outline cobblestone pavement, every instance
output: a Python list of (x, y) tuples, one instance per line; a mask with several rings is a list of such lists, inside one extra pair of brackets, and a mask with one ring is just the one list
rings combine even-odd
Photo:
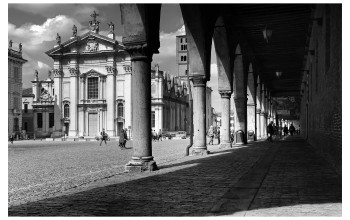
[(221, 215), (256, 216), (341, 216), (341, 179), (312, 148), (299, 138), (289, 137), (285, 140), (273, 142), (257, 142), (243, 146), (230, 149), (220, 149), (216, 146), (209, 147), (213, 153), (207, 156), (193, 157), (182, 157), (175, 160), (169, 160), (159, 165), (160, 170), (155, 172), (138, 174), (121, 174), (102, 179), (46, 198), (35, 198), (25, 203), (11, 204), (8, 209), (8, 216), (216, 216)]

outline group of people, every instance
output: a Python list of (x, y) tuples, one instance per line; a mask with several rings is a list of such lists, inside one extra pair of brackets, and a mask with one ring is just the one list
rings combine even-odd
[(162, 142), (162, 132), (160, 128), (158, 134), (154, 129), (153, 132), (151, 128), (152, 139), (153, 141), (157, 141), (161, 140)]
[(211, 144), (213, 145), (214, 136), (215, 137), (218, 139), (218, 143), (216, 144), (220, 144), (220, 127), (217, 127), (216, 129), (211, 125), (208, 131), (208, 135), (210, 139), (209, 144), (209, 145)]
[(296, 132), (296, 134), (300, 134), (300, 125), (298, 130), (296, 130), (292, 122), (290, 126), (289, 125), (289, 129), (286, 124), (284, 127), (280, 129), (280, 133), (278, 127), (271, 121), (267, 127), (267, 130), (268, 136), (267, 140), (271, 142), (272, 140), (272, 136), (274, 135), (278, 135), (278, 134), (282, 135), (282, 131), (284, 136), (288, 135), (288, 132), (292, 137)]
[[(126, 149), (126, 141), (128, 140), (127, 133), (127, 129), (121, 129), (119, 136), (119, 147), (122, 149)], [(100, 140), (101, 138), (100, 147), (103, 142), (104, 141), (107, 146), (108, 135), (105, 131), (105, 129), (102, 129), (101, 136)]]

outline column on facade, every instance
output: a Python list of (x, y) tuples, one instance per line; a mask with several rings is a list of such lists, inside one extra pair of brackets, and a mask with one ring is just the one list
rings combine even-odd
[[(63, 116), (62, 99), (62, 70), (60, 69), (53, 69), (52, 71), (54, 75), (55, 96), (54, 113), (54, 121), (55, 131), (58, 131), (57, 135), (56, 133), (55, 135), (59, 136), (63, 135), (62, 126), (62, 121), (61, 121), (64, 115)], [(58, 66), (57, 62), (56, 64), (53, 65), (57, 68)]]
[(112, 66), (107, 66), (107, 71), (106, 88), (107, 88), (109, 92), (105, 92), (106, 96), (105, 98), (107, 103), (107, 108), (106, 127), (106, 132), (111, 136), (117, 136), (115, 129), (115, 122), (116, 114), (115, 116), (116, 108), (116, 104), (115, 102), (116, 98), (115, 89), (114, 89), (116, 85), (115, 84), (116, 80), (115, 77), (115, 68)]
[[(79, 70), (77, 67), (73, 67), (69, 69), (70, 73), (70, 115), (69, 136), (78, 136), (78, 111), (77, 107), (78, 105), (79, 87), (78, 80)], [(72, 60), (71, 63), (72, 65)]]
[[(84, 109), (85, 108), (82, 107), (78, 108), (79, 120), (79, 136), (85, 136), (84, 129), (85, 131), (84, 118)], [(81, 103), (81, 101), (79, 101), (84, 99), (84, 82), (85, 78), (79, 77), (79, 95), (78, 103)]]
[(230, 100), (232, 92), (230, 91), (219, 91), (220, 96), (221, 94), (222, 113), (221, 121), (220, 134), (221, 139), (220, 148), (225, 148), (229, 147), (230, 148), (232, 147), (230, 139)]
[(194, 135), (193, 140), (193, 147), (192, 154), (196, 155), (203, 154), (207, 154), (206, 137), (206, 83), (207, 81), (205, 76), (197, 75), (192, 76), (193, 86), (193, 90), (192, 88), (193, 96), (193, 123), (194, 121), (193, 130)]

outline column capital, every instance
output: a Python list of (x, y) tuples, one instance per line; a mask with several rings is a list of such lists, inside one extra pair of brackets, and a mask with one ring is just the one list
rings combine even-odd
[(55, 78), (58, 77), (62, 77), (63, 75), (63, 71), (60, 69), (53, 69), (52, 72), (53, 73)]
[(105, 66), (106, 68), (106, 72), (107, 70), (108, 75), (115, 75), (116, 73), (116, 68), (113, 66)]
[(260, 114), (261, 113), (261, 109), (256, 108), (258, 109), (256, 109), (256, 114)]
[(206, 82), (207, 82), (206, 76), (202, 75), (194, 75), (190, 77), (190, 78), (193, 83), (194, 87), (204, 87), (206, 86)]
[(70, 76), (73, 77), (79, 76), (79, 68), (77, 67), (73, 68), (69, 68)]
[(125, 50), (129, 53), (131, 57), (131, 61), (144, 60), (149, 60), (151, 63), (153, 53), (146, 42), (136, 42), (138, 43), (127, 44), (123, 46), (125, 46)]
[(219, 93), (221, 96), (221, 98), (230, 98), (232, 94), (232, 92), (228, 90), (224, 91), (219, 91)]

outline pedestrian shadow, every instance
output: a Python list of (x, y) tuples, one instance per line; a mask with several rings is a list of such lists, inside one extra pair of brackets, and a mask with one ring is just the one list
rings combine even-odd
[[(265, 158), (273, 147), (265, 142), (259, 142), (241, 148), (224, 150), (208, 156), (197, 157), (198, 159), (160, 166), (161, 170), (151, 173), (147, 172), (142, 174), (124, 174), (123, 177), (131, 180), (90, 189), (72, 194), (58, 196), (11, 207), (8, 208), (8, 216), (197, 216), (233, 214), (237, 211), (221, 212), (211, 213), (211, 211), (231, 189), (240, 185), (247, 175), (251, 175), (257, 167), (258, 161)], [(295, 148), (285, 146), (278, 152), (260, 186), (253, 201), (251, 201), (250, 210), (254, 210), (299, 204), (316, 204), (341, 202), (341, 178), (330, 171), (324, 161), (314, 154), (311, 147)], [(275, 199), (280, 201), (283, 195), (296, 196), (300, 191), (305, 195), (298, 200), (284, 199), (279, 203), (274, 203)], [(311, 178), (302, 178), (312, 174)], [(285, 176), (291, 176), (286, 182)], [(289, 166), (290, 170), (281, 169)], [(284, 146), (283, 142), (279, 143)]]

